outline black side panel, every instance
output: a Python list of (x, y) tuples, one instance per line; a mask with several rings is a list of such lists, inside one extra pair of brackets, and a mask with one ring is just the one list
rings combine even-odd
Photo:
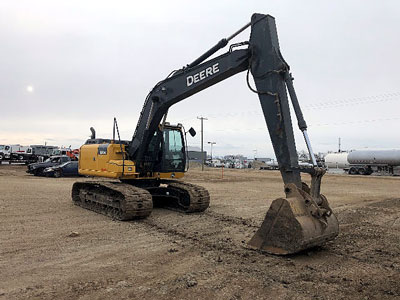
[(294, 168), (298, 168), (298, 160), (293, 133), (292, 125), (285, 82), (282, 71), (288, 67), (281, 57), (279, 47), (277, 32), (274, 18), (268, 15), (254, 14), (251, 21), (252, 31), (251, 30), (250, 44), (252, 55), (250, 59), (251, 63), (251, 71), (255, 82), (263, 112), (271, 138), (277, 160), (279, 164), (284, 183), (294, 183), (301, 188), (300, 172)]

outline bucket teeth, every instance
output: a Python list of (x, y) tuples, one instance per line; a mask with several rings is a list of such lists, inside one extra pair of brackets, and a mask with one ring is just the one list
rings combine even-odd
[(269, 209), (261, 226), (252, 238), (248, 243), (248, 247), (269, 253), (279, 255), (283, 255), (292, 254), (324, 243), (335, 238), (339, 232), (339, 228), (337, 219), (330, 209), (325, 197), (321, 195), (323, 201), (319, 205), (314, 201), (309, 194), (299, 189), (293, 184), (289, 184), (284, 187), (287, 194), (287, 198), (279, 198), (273, 201)]

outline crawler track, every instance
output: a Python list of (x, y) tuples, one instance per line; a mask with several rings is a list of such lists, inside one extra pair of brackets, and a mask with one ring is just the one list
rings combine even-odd
[(137, 218), (144, 218), (150, 215), (153, 207), (152, 198), (150, 194), (144, 189), (121, 183), (115, 182), (110, 182), (95, 181), (91, 182), (75, 182), (72, 189), (72, 199), (75, 205), (106, 215), (119, 220), (129, 220)]
[(72, 199), (75, 205), (106, 215), (119, 220), (129, 220), (139, 218), (145, 218), (150, 215), (153, 207), (153, 201), (157, 205), (169, 209), (188, 213), (201, 212), (207, 209), (209, 205), (210, 199), (209, 193), (205, 188), (192, 184), (176, 181), (163, 181), (160, 187), (137, 187), (131, 184), (115, 182), (94, 181), (92, 182), (77, 182), (73, 185), (72, 194)]

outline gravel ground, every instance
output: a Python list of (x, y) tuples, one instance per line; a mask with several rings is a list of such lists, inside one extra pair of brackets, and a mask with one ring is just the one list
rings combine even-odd
[(205, 213), (188, 215), (156, 208), (148, 219), (139, 221), (119, 222), (75, 206), (71, 202), (71, 188), (75, 178), (41, 178), (26, 174), (24, 166), (0, 165), (0, 299), (400, 299), (400, 177), (325, 175), (322, 190), (340, 220), (340, 234), (337, 239), (319, 247), (288, 257), (276, 257), (247, 249), (245, 245), (262, 221), (272, 200), (283, 195), (283, 184), (277, 171), (225, 170), (223, 179), (220, 169), (208, 169), (202, 173), (199, 169), (191, 169), (186, 176), (186, 181), (204, 186), (211, 194), (211, 206)]

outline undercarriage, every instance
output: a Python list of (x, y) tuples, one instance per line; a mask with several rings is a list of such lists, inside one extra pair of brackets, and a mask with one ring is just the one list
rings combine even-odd
[(209, 205), (210, 199), (208, 191), (202, 187), (192, 184), (172, 180), (158, 181), (143, 181), (133, 180), (122, 182), (93, 181), (85, 182), (76, 182), (73, 186), (72, 193), (72, 197), (74, 204), (82, 207), (111, 217), (120, 220), (129, 220), (148, 217), (151, 213), (153, 207), (161, 207), (186, 213), (201, 212), (207, 209)]

